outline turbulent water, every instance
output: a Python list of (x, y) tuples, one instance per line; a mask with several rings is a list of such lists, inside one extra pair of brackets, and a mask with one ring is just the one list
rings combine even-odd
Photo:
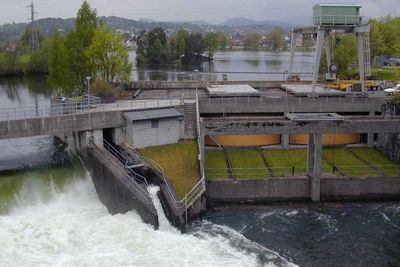
[(317, 205), (293, 205), (261, 207), (256, 209), (230, 208), (211, 212), (204, 218), (199, 227), (203, 228), (204, 220), (209, 221), (211, 227), (216, 224), (229, 227), (249, 239), (264, 247), (271, 249), (300, 266), (400, 266), (400, 203), (328, 203)]
[[(60, 184), (56, 178), (60, 173), (49, 170), (42, 170), (44, 178), (40, 178), (28, 172), (20, 177), (13, 177), (22, 181), (8, 202), (8, 208), (0, 217), (0, 266), (168, 266), (254, 266), (268, 264), (283, 266), (290, 264), (274, 252), (265, 249), (244, 237), (229, 227), (205, 224), (209, 228), (206, 232), (200, 229), (184, 235), (170, 226), (167, 220), (160, 214), (160, 230), (156, 231), (150, 226), (143, 223), (137, 213), (133, 211), (126, 214), (110, 215), (105, 207), (99, 200), (90, 178), (86, 173), (75, 169), (64, 176), (67, 180)], [(265, 259), (261, 260), (259, 253), (265, 254)], [(161, 206), (155, 198), (159, 211)]]

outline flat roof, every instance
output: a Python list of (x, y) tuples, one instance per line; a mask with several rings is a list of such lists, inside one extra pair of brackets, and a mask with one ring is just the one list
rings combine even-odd
[[(293, 94), (296, 96), (308, 96), (308, 95), (313, 93), (311, 84), (281, 84), (281, 90), (283, 90)], [(314, 92), (316, 95), (323, 96), (340, 96), (351, 95), (355, 94), (355, 92), (351, 92), (336, 90), (337, 89), (326, 88), (319, 84), (317, 84)]]
[(290, 113), (286, 115), (287, 118), (293, 121), (341, 121), (345, 118), (341, 116), (336, 113)]
[(362, 6), (358, 4), (348, 4), (332, 3), (320, 3), (322, 4), (317, 4), (313, 7), (321, 6), (319, 7), (352, 7), (361, 8)]
[(128, 120), (133, 122), (135, 121), (139, 121), (156, 119), (167, 118), (182, 117), (183, 115), (175, 109), (173, 108), (164, 108), (160, 109), (156, 109), (138, 110), (126, 112), (123, 113), (123, 116)]
[(259, 91), (250, 86), (246, 84), (236, 84), (234, 85), (208, 85), (207, 88), (208, 93), (209, 92), (210, 96), (240, 96), (257, 95), (257, 96), (260, 94)]

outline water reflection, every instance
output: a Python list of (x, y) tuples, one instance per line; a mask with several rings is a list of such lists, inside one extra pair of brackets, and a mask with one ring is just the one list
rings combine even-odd
[[(289, 68), (290, 60), (290, 52), (276, 52), (233, 51), (228, 51), (224, 52), (216, 52), (214, 56), (214, 61), (210, 62), (203, 62), (199, 65), (188, 66), (176, 64), (157, 66), (135, 66), (131, 76), (131, 80), (170, 80), (177, 81), (194, 79), (193, 72), (196, 68), (200, 70), (198, 79), (207, 80), (222, 80), (223, 74), (226, 73), (229, 80), (282, 80), (284, 71)], [(313, 67), (313, 63), (314, 53), (306, 52), (296, 53), (294, 60), (293, 71), (300, 73), (309, 73), (301, 76), (302, 80), (310, 80)], [(136, 55), (134, 51), (129, 53), (131, 62), (135, 63)]]
[(50, 103), (50, 99), (52, 92), (51, 88), (47, 85), (47, 78), (43, 76), (34, 76), (27, 78), (16, 78), (0, 79), (0, 108), (14, 108), (35, 106), (42, 105), (46, 105)]

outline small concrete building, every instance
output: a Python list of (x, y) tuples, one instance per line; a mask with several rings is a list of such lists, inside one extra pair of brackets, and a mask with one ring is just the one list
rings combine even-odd
[(144, 147), (162, 145), (176, 143), (184, 137), (184, 124), (183, 115), (173, 108), (163, 108), (161, 109), (150, 109), (125, 112), (122, 114), (126, 120), (126, 141), (136, 148), (142, 148)]

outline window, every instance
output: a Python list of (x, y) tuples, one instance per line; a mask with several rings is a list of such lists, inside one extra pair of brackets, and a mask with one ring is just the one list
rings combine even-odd
[(153, 120), (151, 120), (151, 128), (158, 128), (159, 126), (159, 120), (155, 119)]

